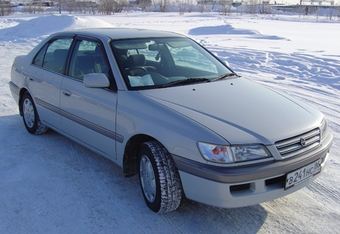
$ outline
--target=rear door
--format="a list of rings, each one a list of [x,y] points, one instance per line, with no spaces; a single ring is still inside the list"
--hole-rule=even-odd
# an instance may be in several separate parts
[[[60,108],[60,88],[65,72],[65,67],[67,58],[73,39],[72,37],[56,37],[45,44],[35,57],[30,68],[30,76],[28,80],[28,85],[37,108],[41,120],[56,129],[61,129]]]
[[[105,51],[100,41],[91,38],[79,37],[75,41],[72,55],[70,59],[68,74],[64,79],[61,86],[61,104],[62,116],[61,118],[63,131],[72,138],[96,151],[113,159],[115,158],[115,141],[121,139],[115,135],[115,124],[116,112],[117,94],[114,83],[112,87],[104,88],[87,88],[83,83],[83,78],[85,74],[94,73],[104,73],[113,83],[112,74],[106,55]]]

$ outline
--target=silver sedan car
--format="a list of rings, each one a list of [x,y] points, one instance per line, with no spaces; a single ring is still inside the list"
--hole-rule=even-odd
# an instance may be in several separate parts
[[[147,206],[154,212],[163,213],[177,209],[183,197],[209,205],[226,208],[249,206],[284,196],[307,186],[323,171],[334,138],[328,129],[326,120],[321,112],[285,94],[265,87],[238,75],[222,61],[190,38],[178,34],[151,30],[110,28],[78,30],[55,33],[44,40],[26,56],[18,56],[12,65],[10,88],[27,131],[33,134],[43,134],[50,128],[66,136],[114,162],[121,167],[126,176],[139,175],[141,190]]]

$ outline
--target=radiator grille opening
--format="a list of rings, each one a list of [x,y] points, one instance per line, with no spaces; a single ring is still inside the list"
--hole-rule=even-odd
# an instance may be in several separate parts
[[[319,146],[320,142],[320,130],[321,129],[317,128],[313,130],[303,134],[290,138],[276,142],[275,145],[281,156],[285,158],[292,157],[309,151]]]

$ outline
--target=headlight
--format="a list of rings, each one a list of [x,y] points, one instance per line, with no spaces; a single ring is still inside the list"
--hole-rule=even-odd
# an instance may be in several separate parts
[[[247,161],[261,159],[270,157],[271,155],[263,145],[247,145],[227,146],[217,145],[199,142],[198,147],[202,155],[206,160],[218,163],[231,163]]]
[[[326,120],[327,119],[323,119],[323,121],[321,123],[320,130],[321,138],[322,140],[325,136],[327,132],[328,128],[328,124]]]

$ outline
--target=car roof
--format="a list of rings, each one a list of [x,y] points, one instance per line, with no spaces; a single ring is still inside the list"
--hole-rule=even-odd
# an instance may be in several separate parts
[[[71,30],[58,33],[59,35],[62,34],[73,34],[90,36],[100,38],[105,40],[105,38],[108,39],[116,40],[121,39],[144,38],[171,37],[186,37],[183,35],[171,32],[156,30],[147,29],[129,28],[86,28],[88,29],[83,29]]]

